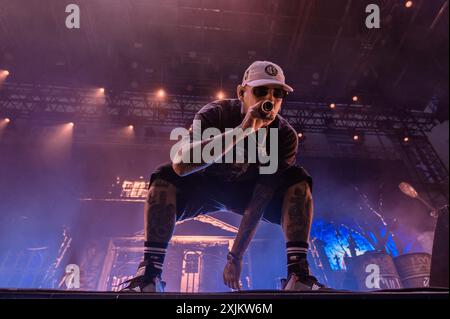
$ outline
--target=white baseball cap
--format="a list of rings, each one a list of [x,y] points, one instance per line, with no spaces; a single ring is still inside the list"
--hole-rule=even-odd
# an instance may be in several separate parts
[[[293,92],[293,88],[285,83],[285,77],[283,71],[280,66],[276,64],[269,61],[255,61],[248,67],[244,74],[242,82],[242,86],[248,85],[252,87],[259,86],[275,84],[282,86],[285,90],[289,92]]]

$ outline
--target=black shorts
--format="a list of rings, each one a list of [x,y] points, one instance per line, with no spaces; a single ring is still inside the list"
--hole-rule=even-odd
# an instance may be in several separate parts
[[[160,165],[152,174],[150,180],[150,185],[157,179],[161,179],[171,183],[176,187],[177,213],[177,220],[182,220],[221,210],[227,210],[242,215],[250,202],[253,190],[256,184],[256,180],[251,180],[239,182],[226,182],[215,179],[200,172],[194,173],[187,176],[181,177],[174,172],[171,163]],[[302,167],[293,165],[282,172],[279,185],[276,187],[274,195],[272,199],[266,207],[263,217],[266,221],[277,224],[281,224],[281,214],[284,195],[289,187],[299,182],[306,181],[309,185],[312,192],[312,178]]]

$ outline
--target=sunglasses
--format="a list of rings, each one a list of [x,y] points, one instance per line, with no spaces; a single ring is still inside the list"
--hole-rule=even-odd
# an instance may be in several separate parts
[[[281,99],[285,98],[288,94],[288,92],[283,89],[279,88],[270,89],[270,88],[263,86],[257,86],[259,87],[254,87],[252,90],[252,92],[255,97],[259,98],[267,96],[270,90],[273,90],[273,96],[276,98]]]

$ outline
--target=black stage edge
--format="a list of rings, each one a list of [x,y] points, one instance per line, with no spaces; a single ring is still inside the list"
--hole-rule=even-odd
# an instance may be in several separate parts
[[[0,289],[0,299],[115,299],[144,299],[167,300],[240,300],[244,299],[249,300],[318,300],[323,299],[358,300],[379,299],[377,300],[409,299],[445,300],[449,298],[449,290],[446,288],[423,288],[419,289],[382,290],[371,292],[356,292],[335,290],[315,292],[281,292],[277,290],[262,290],[239,292],[209,293],[176,293],[172,292],[160,293],[132,293],[77,291],[48,290],[32,289]]]
[[[327,318],[363,319],[374,318],[428,318],[432,315],[437,315],[447,310],[449,297],[448,289],[429,289],[418,290],[408,289],[397,291],[384,291],[357,293],[344,291],[316,292],[295,292],[283,293],[273,290],[223,293],[165,293],[161,294],[73,291],[5,289],[0,289],[0,306],[5,314],[11,313],[16,317],[29,316],[30,312],[46,319],[55,318],[113,318],[148,317],[154,319],[180,319],[221,318],[244,319]]]

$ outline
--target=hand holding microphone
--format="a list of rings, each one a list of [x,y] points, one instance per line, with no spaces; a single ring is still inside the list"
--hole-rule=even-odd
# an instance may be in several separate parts
[[[250,107],[247,112],[241,126],[244,130],[251,127],[255,132],[262,127],[268,126],[275,118],[275,114],[273,114],[274,105],[270,100],[265,100],[257,103]]]
[[[263,102],[262,103],[260,107],[260,111],[261,117],[266,118],[270,113],[273,110],[274,106],[272,102],[268,100],[267,100]]]

